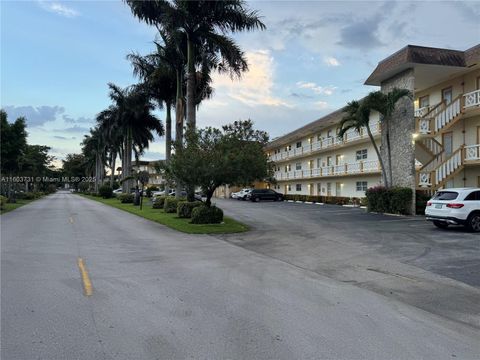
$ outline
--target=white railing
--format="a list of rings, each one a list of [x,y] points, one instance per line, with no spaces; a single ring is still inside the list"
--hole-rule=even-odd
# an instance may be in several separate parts
[[[419,108],[414,111],[414,116],[417,117],[423,117],[430,111],[431,107],[429,106],[424,106],[426,107]]]
[[[380,168],[378,160],[371,160],[369,161],[365,161],[336,165],[324,166],[324,167],[306,170],[298,170],[286,172],[277,172],[275,175],[276,180],[305,179],[317,177],[334,176],[340,176],[364,173],[380,172]]]
[[[443,146],[437,141],[433,138],[425,138],[421,140],[421,142],[432,154],[437,155],[443,151]]]
[[[453,101],[445,107],[445,109],[435,116],[434,122],[435,126],[434,130],[437,132],[451,122],[461,111],[461,99],[457,97],[457,99]]]
[[[465,160],[468,161],[473,161],[480,160],[480,144],[475,144],[477,145],[471,145],[465,146]]]
[[[480,106],[480,89],[465,94],[463,95],[464,99],[464,107],[467,108],[471,107]]]
[[[463,154],[463,147],[459,147],[449,158],[439,164],[436,164],[436,167],[432,169],[431,165],[426,168],[422,168],[418,175],[418,183],[420,187],[430,187],[439,185],[463,165],[462,152]]]
[[[449,104],[442,103],[431,111],[418,120],[418,129],[421,134],[427,134],[436,133],[447,125],[461,113],[461,98],[460,96],[455,99]]]
[[[330,137],[324,138],[320,141],[316,141],[298,148],[294,148],[290,150],[286,151],[282,151],[276,154],[272,154],[270,157],[270,161],[276,161],[293,158],[298,156],[307,155],[313,152],[338,146],[361,139],[367,138],[368,136],[366,129],[362,129],[360,133],[353,129],[349,129],[344,136],[342,140],[337,137]],[[375,122],[370,125],[372,135],[377,135],[380,131],[380,126],[379,122]]]

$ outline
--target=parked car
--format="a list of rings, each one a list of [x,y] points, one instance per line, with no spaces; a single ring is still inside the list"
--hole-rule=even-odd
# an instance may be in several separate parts
[[[452,188],[438,191],[427,203],[425,211],[426,219],[433,222],[434,225],[440,228],[446,228],[450,225],[461,225],[465,226],[471,231],[480,232],[480,188]]]
[[[284,195],[275,191],[271,189],[253,189],[246,195],[246,199],[252,201],[252,202],[264,200],[283,201],[284,199]]]
[[[165,191],[164,190],[162,191],[152,191],[151,193],[152,197],[160,196],[164,196],[165,195]],[[169,189],[169,194],[173,192],[175,191],[173,189]]]
[[[113,194],[116,195],[118,195],[122,193],[122,188],[118,188],[120,189],[113,190]]]
[[[246,200],[246,198],[247,194],[251,192],[252,189],[248,188],[245,188],[237,192],[231,194],[231,197],[234,199],[242,200]]]

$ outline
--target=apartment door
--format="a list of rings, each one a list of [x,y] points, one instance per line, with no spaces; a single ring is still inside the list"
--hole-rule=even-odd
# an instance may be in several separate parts
[[[288,194],[288,185],[284,185],[284,194]]]
[[[337,182],[336,185],[336,196],[342,196],[341,191],[341,189],[342,187],[340,182]]]
[[[327,196],[331,196],[332,194],[331,184],[329,181],[327,184]]]
[[[341,165],[342,163],[342,155],[336,155],[336,165]]]
[[[452,87],[448,87],[450,88],[443,89],[442,92],[442,100],[443,100],[448,104],[452,101],[453,97]]]
[[[312,183],[310,184],[309,185],[309,195],[312,196],[314,195],[314,184]]]
[[[317,183],[317,195],[320,196],[322,192],[322,188],[321,190],[322,185],[321,183]]]
[[[443,144],[445,156],[448,157],[453,153],[453,136],[452,132],[448,132],[443,134]]]

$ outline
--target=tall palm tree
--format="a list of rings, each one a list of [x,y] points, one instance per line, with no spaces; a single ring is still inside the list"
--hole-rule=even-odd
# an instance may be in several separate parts
[[[105,161],[106,155],[106,148],[104,140],[100,131],[98,127],[94,127],[96,128],[90,129],[90,135],[85,135],[81,145],[82,145],[82,152],[85,157],[87,173],[93,174],[94,179],[94,191],[98,192],[99,188],[99,184],[103,182],[104,168]]]
[[[196,125],[196,69],[198,53],[208,54],[214,62],[212,68],[222,72],[228,72],[232,75],[240,76],[242,72],[249,70],[244,54],[235,42],[225,34],[241,31],[259,29],[266,29],[257,12],[248,9],[244,0],[211,1],[203,0],[196,1],[180,0],[168,1],[164,0],[144,1],[126,0],[134,15],[145,22],[169,33],[175,33],[180,32],[186,38],[186,50],[187,82],[186,107],[187,123],[189,128],[195,129]]]
[[[389,181],[389,186],[393,185],[392,157],[391,154],[391,137],[390,139],[392,118],[398,103],[401,99],[406,97],[411,99],[413,95],[410,90],[404,89],[394,88],[387,93],[385,93],[378,91],[370,93],[367,98],[367,102],[370,109],[375,110],[381,114],[381,121],[383,121],[385,125],[382,131],[385,131],[385,135],[387,152],[387,157]]]
[[[134,75],[139,76],[143,81],[141,85],[144,89],[157,103],[160,109],[165,108],[166,113],[165,122],[166,129],[165,133],[166,137],[165,152],[166,163],[168,164],[170,160],[172,147],[171,111],[176,97],[176,74],[172,69],[169,64],[165,62],[162,56],[156,56],[156,54],[151,54],[143,57],[136,53],[127,54],[127,59],[131,61],[133,68]],[[165,190],[167,194],[169,189],[167,183]]]
[[[111,105],[105,110],[99,113],[96,118],[100,133],[104,140],[106,145],[107,161],[111,170],[110,179],[110,187],[113,187],[115,172],[115,167],[117,156],[120,155],[123,159],[123,138],[121,129],[117,126],[116,121],[118,114],[117,107]]]
[[[383,181],[386,187],[389,187],[389,185],[383,159],[377,145],[370,128],[370,116],[371,110],[368,104],[368,97],[359,102],[355,100],[348,103],[344,110],[345,114],[340,123],[338,137],[342,139],[344,135],[348,130],[353,129],[360,133],[364,127],[365,128],[379,160],[381,168]]]
[[[144,150],[148,148],[149,144],[154,138],[154,131],[161,137],[164,133],[163,125],[160,120],[152,113],[154,106],[150,99],[149,94],[141,87],[133,86],[123,89],[113,84],[109,84],[110,92],[110,96],[116,108],[115,125],[121,132],[123,143],[124,153],[122,159],[122,177],[125,181],[122,182],[123,191],[128,192],[132,186],[131,170],[132,164],[132,152],[134,152],[137,158]]]

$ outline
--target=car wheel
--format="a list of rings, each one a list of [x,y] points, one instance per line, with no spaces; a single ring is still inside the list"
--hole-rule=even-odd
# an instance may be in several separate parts
[[[475,214],[471,214],[467,220],[467,226],[468,230],[475,232],[480,232],[480,213],[473,213]]]
[[[444,222],[438,221],[433,221],[433,224],[437,227],[443,229],[447,228],[448,226],[448,224]]]
[[[282,197],[278,197],[277,201],[283,201],[283,198]]]

